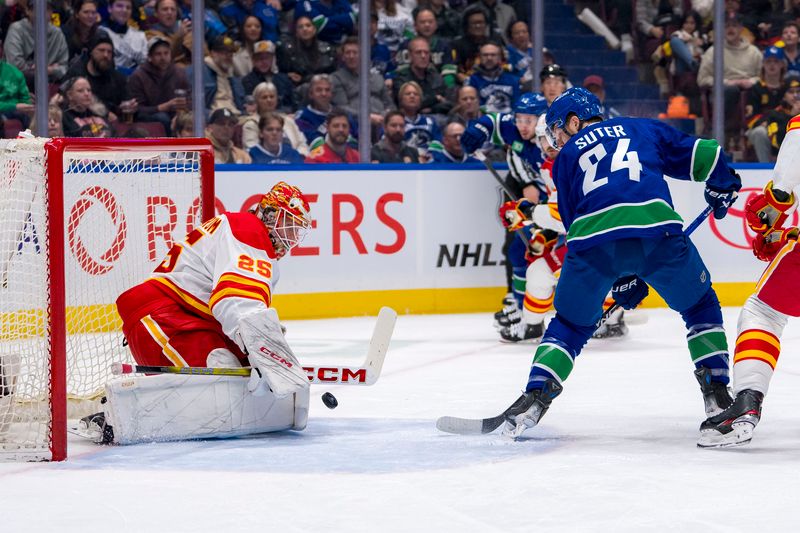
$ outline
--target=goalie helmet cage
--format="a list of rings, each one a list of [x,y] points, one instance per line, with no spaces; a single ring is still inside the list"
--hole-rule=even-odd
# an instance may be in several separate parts
[[[130,360],[114,303],[118,294],[147,278],[176,239],[180,240],[192,227],[214,216],[214,159],[212,145],[205,139],[30,139],[0,141],[0,460],[64,460],[67,455],[67,421],[96,411],[113,362]]]

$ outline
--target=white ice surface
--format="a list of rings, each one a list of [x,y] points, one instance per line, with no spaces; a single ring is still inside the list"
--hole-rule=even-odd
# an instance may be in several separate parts
[[[498,344],[489,315],[400,316],[381,378],[374,387],[314,387],[308,429],[243,439],[141,445],[125,447],[98,447],[70,438],[70,458],[66,463],[0,464],[0,532],[81,532],[364,531],[504,532],[615,531],[798,531],[800,508],[800,322],[791,320],[783,339],[783,353],[764,407],[764,417],[750,446],[724,450],[699,450],[694,445],[704,410],[678,316],[665,310],[649,310],[647,323],[631,327],[626,340],[589,341],[562,393],[540,425],[522,442],[505,441],[498,433],[484,436],[456,436],[437,433],[434,420],[443,414],[473,417],[496,415],[516,398],[525,383],[533,346]],[[288,338],[303,361],[359,362],[365,352],[373,318],[288,322]],[[729,343],[733,347],[737,309],[725,309]],[[328,411],[318,397],[327,390],[337,395],[340,406]]]

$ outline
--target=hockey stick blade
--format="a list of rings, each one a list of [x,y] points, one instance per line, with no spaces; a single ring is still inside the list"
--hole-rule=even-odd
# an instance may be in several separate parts
[[[475,435],[491,433],[503,424],[505,418],[516,404],[524,399],[524,394],[519,398],[500,414],[494,417],[478,419],[472,419],[447,416],[440,417],[437,421],[436,426],[440,431],[454,434],[467,435]]]
[[[383,307],[380,311],[372,334],[364,364],[360,367],[352,367],[341,365],[319,365],[303,367],[307,374],[311,384],[370,385],[374,384],[379,378],[397,318],[397,313],[389,307]],[[121,363],[113,363],[110,368],[113,375],[121,375],[137,373],[156,374],[169,374],[211,376],[233,376],[250,377],[251,368],[180,367],[170,366],[152,366]]]

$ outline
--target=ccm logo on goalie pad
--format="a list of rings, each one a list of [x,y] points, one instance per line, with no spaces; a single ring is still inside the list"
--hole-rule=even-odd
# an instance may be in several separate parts
[[[292,368],[293,364],[289,361],[275,353],[270,351],[266,347],[262,346],[259,349],[262,353],[281,364],[282,364],[288,368]]]
[[[314,382],[337,382],[344,383],[348,382],[365,383],[367,377],[365,368],[356,369],[344,367],[303,367],[308,376],[309,381]]]

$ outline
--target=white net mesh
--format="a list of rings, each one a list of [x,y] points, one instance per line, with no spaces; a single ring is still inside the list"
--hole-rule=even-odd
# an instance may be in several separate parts
[[[147,278],[172,244],[186,234],[200,219],[200,157],[198,151],[176,151],[141,148],[134,151],[121,140],[116,141],[118,151],[80,152],[64,149],[63,176],[65,310],[53,309],[53,320],[66,321],[66,364],[70,419],[99,410],[97,403],[113,362],[130,360],[114,303],[120,293]],[[0,144],[0,458],[48,459],[52,432],[50,400],[51,364],[51,338],[47,327],[51,285],[50,241],[47,234],[48,202],[57,196],[47,189],[46,139],[14,140]]]

